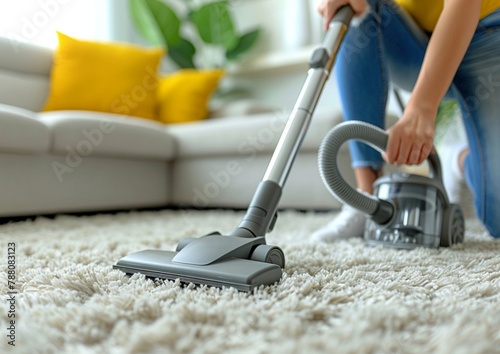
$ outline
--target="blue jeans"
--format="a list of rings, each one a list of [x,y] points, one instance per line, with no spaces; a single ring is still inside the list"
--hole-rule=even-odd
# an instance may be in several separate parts
[[[362,120],[383,128],[390,82],[411,92],[418,75],[428,42],[428,37],[402,9],[391,0],[369,0],[371,12],[358,27],[352,27],[347,34],[335,64],[335,75],[337,79],[345,120]],[[478,216],[492,236],[500,238],[500,9],[481,20],[473,38],[446,96],[457,100],[460,104],[470,150],[464,164],[466,181],[474,196],[474,205]],[[370,167],[376,170],[383,166],[383,160],[379,152],[362,143],[350,140],[349,144],[354,167]]]

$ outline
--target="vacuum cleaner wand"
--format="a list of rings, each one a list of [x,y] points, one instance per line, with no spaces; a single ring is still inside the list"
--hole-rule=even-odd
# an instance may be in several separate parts
[[[243,237],[255,237],[271,231],[277,218],[276,213],[283,188],[296,156],[308,129],[312,116],[321,93],[332,69],[337,53],[354,13],[350,5],[340,8],[331,22],[322,45],[314,51],[309,61],[309,70],[308,75],[289,118],[263,178],[257,190],[245,216],[241,224],[231,235]]]
[[[264,176],[257,189],[245,215],[239,225],[226,236],[216,232],[200,238],[189,238],[180,242],[175,252],[156,250],[146,250],[130,254],[119,260],[113,267],[129,274],[140,273],[152,278],[179,279],[183,282],[222,287],[234,287],[242,291],[250,291],[262,285],[271,285],[280,280],[285,263],[284,254],[279,247],[267,245],[264,236],[272,230],[277,219],[277,211],[283,188],[293,163],[308,129],[313,113],[321,93],[333,66],[337,53],[354,13],[351,7],[345,6],[338,10],[331,23],[321,46],[314,51],[309,62],[308,75],[278,143]]]

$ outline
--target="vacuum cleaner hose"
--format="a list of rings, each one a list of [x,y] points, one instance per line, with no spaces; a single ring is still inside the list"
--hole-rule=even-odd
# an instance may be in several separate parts
[[[391,220],[394,213],[394,206],[388,201],[379,199],[372,195],[359,192],[348,184],[343,178],[339,170],[337,162],[337,157],[341,146],[347,141],[353,139],[361,141],[382,152],[386,149],[388,137],[385,131],[373,125],[359,121],[348,121],[339,124],[328,133],[323,140],[320,147],[318,160],[320,175],[325,185],[332,194],[341,201],[371,216],[374,221],[380,224],[384,224]],[[430,170],[430,175],[435,178],[442,180],[441,167],[439,159],[436,153],[431,153],[428,158]]]
[[[394,209],[391,203],[386,201],[382,201],[371,195],[361,193],[352,187],[345,181],[340,172],[338,167],[337,160],[338,153],[342,145],[347,141],[353,139],[359,140],[379,150],[384,151],[387,144],[388,136],[382,129],[363,122],[349,121],[338,125],[329,132],[323,140],[320,146],[319,153],[319,167],[320,175],[325,185],[333,196],[359,210],[371,216],[378,223],[383,224],[389,221],[394,213]]]

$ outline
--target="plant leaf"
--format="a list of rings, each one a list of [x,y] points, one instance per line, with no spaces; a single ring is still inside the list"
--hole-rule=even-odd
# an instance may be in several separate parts
[[[159,0],[129,0],[131,14],[135,25],[141,35],[150,42],[156,45],[162,45],[168,47],[168,57],[177,64],[180,68],[194,68],[195,66],[193,59],[196,50],[193,44],[180,36],[180,31],[181,21],[175,12],[166,4]]]
[[[238,41],[232,17],[228,6],[227,1],[216,1],[203,5],[197,9],[193,10],[190,15],[191,20],[195,26],[202,40],[208,44],[221,45],[227,50],[231,50],[237,45]]]
[[[145,0],[151,10],[152,14],[156,21],[159,27],[167,45],[173,45],[180,41],[180,30],[181,22],[179,18],[175,12],[165,3],[159,0]]]
[[[168,53],[168,57],[174,61],[179,67],[184,68],[195,68],[196,66],[193,59],[195,54],[196,50],[193,44],[189,41],[181,37],[179,41],[175,46],[169,46]]]
[[[154,45],[159,45],[163,46],[165,45],[160,29],[159,29],[155,20],[146,4],[144,0],[129,0],[129,7],[132,20],[136,28],[141,36],[149,42]]]
[[[450,127],[456,120],[460,118],[460,113],[461,115],[459,104],[456,99],[444,99],[439,105],[435,123],[436,128],[434,141],[435,145],[439,145],[443,140],[446,135],[451,128]]]
[[[255,44],[257,40],[260,35],[261,31],[259,28],[254,30],[246,33],[239,37],[238,43],[233,49],[226,52],[226,58],[229,60],[234,60],[247,51]]]
[[[161,34],[163,44],[168,46],[177,44],[180,40],[180,36],[179,32],[181,23],[179,18],[176,14],[168,5],[161,1],[157,0],[130,0],[132,17],[136,26],[141,34],[147,39],[153,43],[158,44],[158,33]]]

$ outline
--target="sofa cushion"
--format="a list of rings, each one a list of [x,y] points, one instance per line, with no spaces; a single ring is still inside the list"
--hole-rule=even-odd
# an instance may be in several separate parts
[[[38,114],[40,120],[50,127],[52,134],[52,152],[59,154],[77,153],[81,156],[107,156],[144,158],[151,159],[171,159],[175,154],[176,147],[174,138],[165,131],[163,124],[143,119],[106,113],[85,111],[57,111],[53,112],[44,112]]]
[[[52,67],[53,57],[53,52],[51,49],[35,45],[31,43],[23,41],[15,36],[7,37],[0,36],[0,51],[2,54],[0,57],[0,67],[6,70],[21,72],[21,73],[48,76]]]
[[[29,74],[13,71],[5,70],[0,68],[0,103],[22,108],[34,112],[38,112],[41,108],[46,100],[49,87],[49,77],[47,76],[33,74]]]
[[[91,41],[77,40],[58,32],[59,46],[55,53],[54,65],[51,76],[51,83],[49,97],[42,111],[65,110],[86,110],[121,114],[152,119],[156,119],[156,90],[158,85],[157,72],[160,61],[165,52],[163,48],[143,48],[138,46],[122,43],[104,43]]]
[[[248,116],[212,119],[192,124],[172,125],[167,127],[168,132],[175,136],[178,141],[178,157],[226,156],[238,154],[252,156],[258,153],[272,153],[275,148],[287,121],[289,114],[282,112],[275,112]],[[305,138],[302,144],[302,151],[317,151],[323,138],[331,128],[343,120],[340,111],[325,111],[315,113]]]
[[[159,120],[164,123],[181,123],[199,121],[207,118],[209,114],[209,100],[217,88],[220,78],[225,74],[224,70],[218,69],[208,69],[204,70],[194,69],[182,69],[160,78],[157,93]]]
[[[5,152],[40,154],[47,153],[50,149],[50,132],[48,127],[38,120],[35,113],[24,109],[4,104],[0,104],[0,123],[2,128],[0,130],[0,149]]]
[[[33,111],[39,111],[43,105],[47,97],[49,85],[49,75],[52,67],[53,53],[51,49],[35,45],[25,42],[13,35],[9,37],[4,37],[0,36],[0,103],[6,104],[19,107]]]

